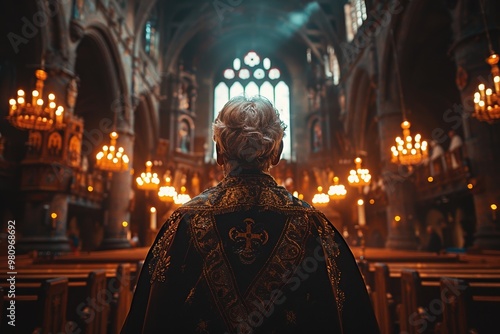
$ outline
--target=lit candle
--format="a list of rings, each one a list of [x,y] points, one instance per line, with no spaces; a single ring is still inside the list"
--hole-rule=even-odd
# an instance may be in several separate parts
[[[56,123],[57,125],[61,125],[63,123],[63,119],[64,109],[62,106],[59,106],[55,112],[56,116]]]
[[[151,207],[150,210],[150,229],[152,230],[156,230],[157,228],[157,212],[155,207]]]
[[[478,87],[481,99],[483,102],[485,99],[485,86],[484,84],[480,84]]]
[[[497,95],[500,94],[500,76],[496,76],[495,75],[494,80],[495,91]]]
[[[491,94],[492,96],[492,90],[488,88],[486,91],[486,102],[488,106],[492,105]]]
[[[365,215],[364,202],[362,199],[358,199],[357,203],[358,205],[358,222],[360,226],[365,226],[366,224],[366,219]]]

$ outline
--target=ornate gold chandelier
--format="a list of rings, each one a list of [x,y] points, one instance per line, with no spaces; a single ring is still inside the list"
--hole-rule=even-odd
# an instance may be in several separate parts
[[[317,192],[318,193],[314,194],[312,201],[313,205],[318,206],[323,206],[327,205],[330,201],[330,198],[328,194],[323,193],[323,188],[320,186],[318,186],[317,188]]]
[[[159,198],[161,201],[169,203],[174,202],[174,200],[177,196],[177,192],[173,186],[171,184],[171,180],[170,173],[168,170],[165,176],[165,185],[160,187],[158,193]]]
[[[141,174],[140,176],[136,178],[136,184],[138,189],[149,191],[150,190],[157,190],[160,182],[160,180],[158,177],[157,173],[153,173],[151,172],[152,166],[153,165],[151,161],[147,161],[145,165],[146,167],[146,171],[142,173]]]
[[[392,155],[391,162],[411,167],[420,163],[428,156],[427,143],[426,141],[422,141],[421,135],[417,133],[413,138],[410,131],[411,124],[406,117],[406,108],[404,100],[402,83],[401,82],[401,77],[399,69],[399,61],[393,31],[391,30],[395,62],[396,64],[395,69],[398,82],[401,107],[402,110],[403,120],[401,127],[403,134],[402,138],[398,136],[395,139],[396,145],[391,147]]]
[[[191,199],[190,195],[186,193],[186,188],[185,186],[181,186],[180,193],[175,196],[174,199],[174,203],[177,205],[182,205],[191,200]]]
[[[368,169],[361,168],[362,158],[358,157],[354,160],[355,164],[355,169],[350,170],[350,173],[348,177],[348,181],[349,185],[357,187],[362,187],[370,184],[371,180],[371,174],[370,174]]]
[[[110,172],[119,172],[123,171],[128,170],[129,160],[128,156],[125,153],[123,147],[118,147],[116,146],[118,135],[116,131],[110,133],[110,145],[104,145],[101,150],[96,156],[96,167],[99,169]]]
[[[474,96],[474,103],[475,107],[472,116],[481,121],[492,123],[500,119],[500,71],[498,65],[500,59],[499,55],[494,52],[491,41],[485,15],[483,3],[484,2],[480,1],[481,11],[485,30],[488,42],[490,54],[486,61],[491,67],[491,72],[493,80],[493,84],[488,87],[483,83],[479,84]]]
[[[330,199],[333,200],[340,200],[345,198],[347,193],[347,191],[344,185],[340,184],[339,183],[339,179],[336,175],[333,179],[334,184],[329,187],[328,194]]]
[[[27,130],[48,131],[54,128],[61,128],[64,124],[64,108],[56,104],[54,93],[49,93],[44,101],[43,96],[44,82],[47,78],[47,72],[42,69],[37,69],[35,73],[37,79],[36,84],[36,88],[32,91],[31,98],[31,102],[27,102],[27,97],[25,91],[20,88],[17,92],[17,98],[9,100],[10,107],[8,119],[11,124],[18,129]]]
[[[417,133],[414,137],[411,136],[410,129],[411,124],[406,119],[401,123],[401,127],[403,131],[403,138],[399,137],[395,138],[396,145],[391,147],[392,155],[391,162],[396,163],[403,165],[409,166],[416,165],[422,162],[428,155],[427,142],[421,140],[421,135]]]

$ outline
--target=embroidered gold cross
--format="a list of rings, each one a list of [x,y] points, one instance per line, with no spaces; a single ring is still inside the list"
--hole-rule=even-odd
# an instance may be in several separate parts
[[[245,243],[244,248],[238,252],[243,263],[249,264],[253,262],[255,258],[254,250],[252,246],[252,241],[254,241],[261,245],[267,244],[268,238],[268,233],[264,230],[259,233],[253,233],[252,229],[252,225],[255,223],[253,219],[247,218],[243,220],[246,224],[246,228],[244,232],[238,230],[234,227],[230,229],[229,234],[230,239],[237,242],[244,239]]]

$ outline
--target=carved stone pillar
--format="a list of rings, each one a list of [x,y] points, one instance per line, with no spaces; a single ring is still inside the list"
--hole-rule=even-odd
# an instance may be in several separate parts
[[[476,219],[476,229],[474,245],[484,249],[500,249],[500,225],[497,211],[491,209],[492,204],[500,205],[500,142],[500,125],[481,122],[469,116],[474,109],[473,96],[479,83],[483,83],[488,87],[493,88],[491,73],[491,67],[484,61],[489,55],[489,49],[479,3],[461,0],[454,9],[454,20],[455,46],[452,51],[457,65],[457,85],[460,90],[463,109],[462,118],[464,129],[466,152],[469,161],[472,177],[477,182],[473,190],[473,195]],[[486,18],[488,23],[494,52],[500,53],[499,35],[492,27],[493,23],[498,21],[498,14],[499,4],[494,1],[485,1]]]
[[[400,126],[402,119],[401,111],[398,104],[391,101],[378,101],[378,129],[380,142],[382,173],[388,202],[387,209],[388,235],[386,243],[386,248],[397,249],[405,249],[412,250],[417,248],[417,242],[415,234],[415,195],[414,186],[410,179],[410,175],[408,171],[390,162],[390,148],[393,144],[396,137],[401,133]]]
[[[130,248],[131,246],[127,238],[127,234],[130,228],[130,214],[129,209],[130,197],[132,186],[132,177],[129,170],[112,174],[110,184],[107,201],[107,206],[104,223],[104,238],[100,248],[103,249],[113,249]],[[125,151],[130,157],[133,150],[133,136],[128,133],[119,132],[118,145],[123,147]],[[128,165],[131,166],[132,162]]]
[[[19,231],[21,233],[21,237],[16,246],[18,252],[23,253],[34,251],[41,253],[53,253],[69,252],[70,248],[69,241],[66,235],[66,226],[68,206],[68,196],[64,194],[57,194],[53,195],[47,194],[29,194],[26,199],[25,212],[22,227]]]

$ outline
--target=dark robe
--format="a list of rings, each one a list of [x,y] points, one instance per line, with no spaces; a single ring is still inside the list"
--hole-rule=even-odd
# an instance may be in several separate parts
[[[122,330],[122,334],[155,333],[208,333],[215,334],[240,333],[379,333],[378,327],[366,289],[352,253],[339,233],[323,214],[278,186],[271,176],[261,173],[244,173],[228,176],[216,186],[205,191],[175,211],[161,229],[148,254],[137,285],[129,314]]]

